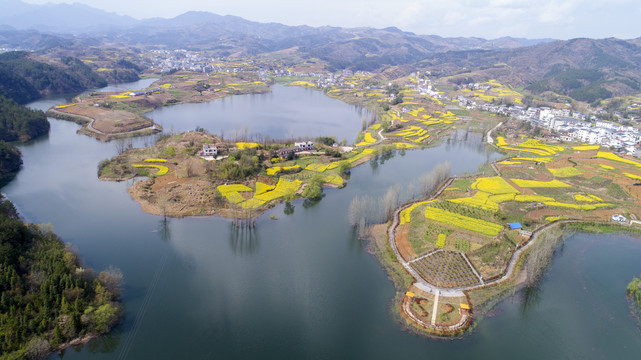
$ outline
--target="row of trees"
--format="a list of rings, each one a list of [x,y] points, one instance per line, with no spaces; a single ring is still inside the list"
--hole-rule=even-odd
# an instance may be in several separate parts
[[[82,267],[76,254],[69,250],[52,231],[50,226],[38,226],[20,221],[13,206],[9,201],[0,198],[0,302],[0,354],[2,359],[41,358],[65,342],[86,334],[106,332],[119,321],[121,310],[118,302],[122,277],[120,270],[110,269],[96,275],[89,269]]]
[[[367,225],[382,223],[391,220],[395,210],[403,204],[413,199],[426,197],[433,193],[442,182],[450,176],[451,166],[450,162],[446,162],[438,165],[430,172],[423,175],[408,186],[395,185],[388,188],[386,192],[380,197],[374,197],[365,195],[355,197],[352,201],[349,208],[349,218],[350,222],[358,231],[361,236],[365,236]]]

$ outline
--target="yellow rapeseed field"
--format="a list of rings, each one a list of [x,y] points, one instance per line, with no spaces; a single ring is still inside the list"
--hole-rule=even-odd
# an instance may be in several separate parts
[[[261,145],[257,143],[249,142],[237,142],[236,145],[239,150],[243,150],[248,149],[260,147]]]
[[[582,172],[574,167],[564,167],[562,168],[557,168],[555,169],[551,168],[547,169],[556,177],[572,177],[580,175],[582,175]]]
[[[428,219],[445,224],[484,235],[493,237],[499,234],[503,228],[501,225],[487,221],[466,216],[436,208],[427,206],[425,212],[425,217]]]
[[[597,152],[597,157],[619,162],[637,166],[637,167],[641,167],[641,163],[631,160],[623,158],[613,153],[609,152]]]
[[[517,186],[525,188],[532,188],[545,187],[558,188],[571,187],[571,185],[565,183],[558,180],[546,181],[525,180],[519,179],[511,179]]]
[[[495,177],[483,177],[478,179],[470,186],[474,189],[496,195],[497,194],[518,193],[518,190],[513,187],[502,178],[497,176]]]
[[[167,174],[169,170],[168,167],[162,165],[148,164],[134,164],[131,166],[142,168],[146,167],[150,168],[154,168],[158,169],[156,176],[161,176]]]
[[[583,145],[579,146],[575,146],[571,148],[574,150],[583,151],[596,150],[600,149],[600,145]]]

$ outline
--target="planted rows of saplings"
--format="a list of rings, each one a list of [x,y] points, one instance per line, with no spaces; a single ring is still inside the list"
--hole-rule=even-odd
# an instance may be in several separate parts
[[[438,251],[417,261],[411,263],[412,268],[424,279],[431,284],[441,287],[448,288],[458,288],[480,284],[479,280],[461,254],[458,252],[446,250]]]
[[[416,203],[401,213],[401,223],[405,222],[410,224],[408,239],[416,253],[421,254],[440,248],[465,252],[480,264],[475,264],[484,277],[496,274],[508,261],[513,240],[502,233],[503,226],[496,222],[494,214],[485,210],[446,201]],[[479,282],[466,262],[462,262],[461,267],[455,266],[448,270],[449,287],[461,287]],[[424,264],[422,260],[416,264],[418,273],[435,271],[434,268],[420,270]],[[427,281],[436,281],[432,277],[425,275]],[[426,257],[428,262],[433,255]],[[483,220],[492,219],[493,221]]]

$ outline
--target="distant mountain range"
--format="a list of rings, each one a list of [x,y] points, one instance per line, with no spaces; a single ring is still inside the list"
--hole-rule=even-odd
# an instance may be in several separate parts
[[[248,56],[265,55],[291,62],[320,59],[327,70],[343,69],[380,71],[391,68],[394,73],[405,73],[419,69],[426,69],[451,76],[453,82],[481,81],[493,78],[518,87],[526,87],[536,93],[548,91],[588,101],[613,95],[621,95],[641,92],[641,38],[629,40],[609,39],[576,39],[565,41],[550,39],[529,39],[505,37],[491,40],[474,37],[446,38],[434,35],[419,35],[393,27],[378,29],[366,27],[358,28],[291,26],[275,23],[258,23],[234,16],[192,11],[170,19],[158,18],[140,20],[107,12],[79,4],[30,5],[17,0],[0,0],[0,47],[19,48],[40,51],[55,48],[74,48],[118,44],[148,48],[204,50],[218,56]]]
[[[158,45],[190,47],[212,47],[220,44],[236,46],[240,44],[248,46],[250,51],[258,51],[262,50],[275,51],[291,46],[308,46],[319,42],[336,41],[347,41],[356,37],[363,37],[385,35],[391,39],[398,37],[424,41],[417,49],[434,51],[512,48],[552,41],[552,39],[532,39],[504,38],[489,40],[478,38],[444,38],[432,35],[424,36],[402,31],[394,27],[383,29],[361,28],[352,29],[333,27],[288,26],[276,23],[261,23],[246,20],[236,16],[223,16],[205,12],[192,11],[170,19],[156,18],[141,20],[108,12],[77,3],[71,4],[50,4],[40,5],[28,4],[18,0],[0,0],[0,7],[4,10],[0,14],[0,31],[5,32],[13,31],[36,30],[41,33],[64,35],[79,35],[135,42],[145,45]]]

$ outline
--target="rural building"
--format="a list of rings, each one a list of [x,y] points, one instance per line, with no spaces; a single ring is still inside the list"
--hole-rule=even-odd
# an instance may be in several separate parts
[[[284,159],[288,157],[288,155],[292,152],[296,153],[302,150],[297,150],[300,148],[294,147],[286,147],[279,150],[279,156]]]
[[[518,230],[522,229],[522,225],[519,223],[510,223],[508,224],[511,230]]]
[[[616,215],[612,215],[612,221],[619,222],[625,222],[628,220],[625,217],[619,214],[614,214]]]
[[[216,146],[211,146],[207,144],[204,144],[202,150],[201,149],[198,153],[198,155],[203,156],[215,156],[218,154],[218,150]]]
[[[143,90],[141,90],[129,93],[128,95],[131,96],[150,95],[161,91],[161,88],[159,87],[155,87],[155,88]]]
[[[314,150],[314,145],[312,141],[305,141],[303,142],[295,142],[295,144],[294,144],[297,149],[300,149],[297,151],[309,151]]]

